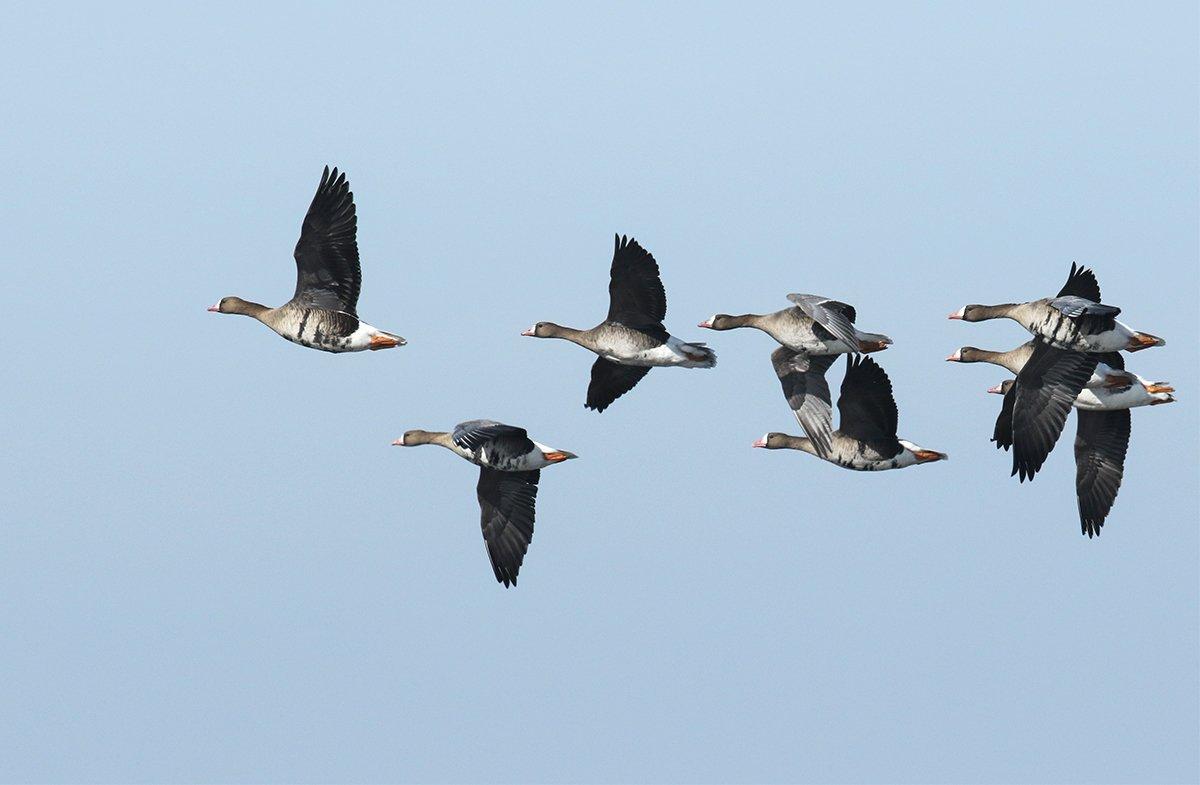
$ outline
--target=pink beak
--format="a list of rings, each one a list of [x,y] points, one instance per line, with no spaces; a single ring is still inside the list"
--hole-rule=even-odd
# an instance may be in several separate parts
[[[766,448],[766,439],[760,438],[753,442],[752,447],[755,448]]]
[[[403,437],[394,440],[391,444],[393,446],[405,446]]]
[[[527,329],[523,331],[522,331],[521,335],[530,337],[534,336],[534,333],[532,329]]]
[[[711,321],[706,320],[706,321],[699,322],[697,326],[701,328],[712,328]]]
[[[987,390],[988,393],[1003,394],[1002,385],[997,385],[992,387]]]
[[[219,312],[219,304],[216,305],[208,306],[207,311],[212,312]]]
[[[960,320],[963,318],[962,313],[962,309],[959,309],[948,316],[949,319],[954,320]]]
[[[948,361],[952,361],[957,362],[961,360],[961,354],[959,350],[957,350],[945,359]]]

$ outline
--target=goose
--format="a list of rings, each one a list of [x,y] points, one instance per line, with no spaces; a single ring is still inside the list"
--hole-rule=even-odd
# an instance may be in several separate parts
[[[1046,340],[1058,348],[1086,352],[1111,352],[1123,350],[1133,352],[1152,347],[1165,345],[1165,340],[1149,334],[1135,331],[1114,319],[1122,311],[1117,307],[1101,304],[1100,288],[1092,270],[1073,263],[1068,279],[1056,297],[1015,304],[985,305],[969,304],[949,315],[950,319],[976,322],[999,318],[1008,318],[1018,322],[1033,334]]]
[[[272,308],[236,297],[224,297],[207,311],[249,316],[258,320],[287,340],[302,346],[335,353],[385,349],[405,345],[406,339],[371,326],[358,318],[356,310],[361,284],[361,273],[356,236],[356,208],[345,174],[326,166],[319,185],[303,222],[301,234],[294,251],[297,268],[297,284],[293,298],[280,307]]]
[[[970,346],[961,347],[946,358],[947,361],[963,363],[985,362],[1003,367],[1015,374],[1019,373],[1032,355],[1040,339],[1034,339],[1006,352],[989,351]],[[1129,374],[1122,370],[1123,366],[1119,352],[1101,353],[1095,371],[1085,384],[1085,388],[1110,387],[1118,388],[1127,387],[1132,381]]]
[[[1098,535],[1114,503],[1122,481],[1131,428],[1131,408],[1144,405],[1156,405],[1173,402],[1173,388],[1162,382],[1148,382],[1135,374],[1128,374],[1136,380],[1125,390],[1103,387],[1093,390],[1085,389],[1072,404],[1077,411],[1077,431],[1074,446],[1076,465],[1076,495],[1082,533],[1090,538]],[[1003,408],[997,423],[993,441],[1006,450],[1012,445],[1012,418],[1005,415]],[[1009,379],[987,391],[1005,396],[1005,406],[1010,405],[1010,394],[1017,381]]]
[[[862,332],[855,328],[856,312],[853,306],[818,295],[792,293],[787,296],[795,306],[767,314],[748,314],[738,315],[716,314],[699,323],[699,327],[721,331],[745,327],[762,330],[786,348],[816,356],[882,351],[894,342],[886,335]]]
[[[607,318],[596,327],[580,330],[542,321],[522,332],[522,336],[565,339],[579,345],[599,355],[592,368],[585,408],[602,412],[618,398],[628,392],[654,367],[713,368],[716,363],[716,354],[703,343],[685,342],[669,334],[662,323],[666,312],[665,292],[655,258],[634,239],[616,235],[609,283],[610,305]]]
[[[1130,409],[1148,405],[1152,406],[1176,402],[1172,395],[1176,391],[1168,382],[1151,382],[1136,374],[1120,371],[1129,382],[1120,386],[1084,387],[1072,403],[1074,409],[1088,411],[1109,411]],[[988,389],[989,393],[1007,395],[1016,383],[1016,379],[1010,379]]]
[[[506,587],[516,586],[518,573],[533,535],[537,488],[542,468],[578,457],[573,453],[553,448],[530,439],[525,429],[490,420],[472,420],[459,423],[452,432],[409,430],[391,444],[406,447],[431,444],[444,447],[481,468],[476,493],[481,510],[482,533],[496,580]]]
[[[840,418],[839,429],[831,433],[831,447],[825,454],[821,453],[811,438],[790,436],[782,433],[768,433],[753,443],[753,447],[772,449],[792,449],[807,452],[844,468],[860,471],[882,471],[949,459],[947,454],[923,448],[913,443],[896,438],[898,415],[890,381],[883,369],[870,358],[861,356],[847,357],[847,369],[841,387],[838,403]]]

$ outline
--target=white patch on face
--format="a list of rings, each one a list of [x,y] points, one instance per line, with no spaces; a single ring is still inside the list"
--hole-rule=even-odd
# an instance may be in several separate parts
[[[965,306],[963,306],[954,313],[953,317],[960,319],[964,318],[965,312]]]

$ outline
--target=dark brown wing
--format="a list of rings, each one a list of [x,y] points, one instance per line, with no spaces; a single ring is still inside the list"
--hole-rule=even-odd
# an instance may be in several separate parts
[[[589,385],[585,407],[602,413],[614,400],[631,390],[651,369],[644,366],[631,366],[614,363],[603,358],[597,358],[591,369],[591,380]]]
[[[1012,420],[1013,463],[1012,475],[1020,475],[1021,481],[1033,478],[1056,443],[1074,401],[1090,377],[1097,364],[1096,355],[1063,350],[1040,341],[1017,377]]]
[[[838,405],[840,420],[838,429],[841,433],[868,444],[885,458],[893,457],[903,449],[897,438],[898,414],[890,381],[883,369],[869,357],[847,355],[847,370],[841,387]]]
[[[540,478],[540,470],[517,472],[509,472],[486,468],[481,468],[477,491],[481,512],[482,531],[489,557],[496,579],[507,587],[516,584],[518,573],[533,536],[537,484]]]
[[[1096,303],[1102,302],[1100,288],[1097,280],[1093,271],[1083,266],[1078,266],[1073,261],[1068,278],[1056,297],[1074,296],[1086,299]]]
[[[303,222],[301,234],[294,251],[298,276],[293,302],[306,306],[344,312],[356,317],[356,307],[361,285],[361,273],[356,236],[356,210],[346,177],[335,168],[331,171],[326,166],[319,186]]]
[[[633,239],[616,235],[615,247],[610,276],[610,306],[607,319],[631,327],[661,326],[666,312],[665,290],[661,281],[658,265],[652,255]]]
[[[1131,431],[1131,412],[1127,409],[1108,411],[1079,411],[1077,433],[1074,447],[1077,467],[1076,482],[1079,512],[1082,532],[1091,537],[1098,535],[1119,491]]]
[[[992,439],[998,449],[1009,450],[1013,442],[1013,431],[1012,420],[1017,391],[1017,386],[1014,382],[1004,393],[1001,410],[997,418]]]

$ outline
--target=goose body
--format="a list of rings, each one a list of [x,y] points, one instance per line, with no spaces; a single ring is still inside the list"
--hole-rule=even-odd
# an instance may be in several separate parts
[[[361,284],[361,273],[356,236],[357,220],[353,197],[344,174],[326,167],[305,219],[294,253],[297,269],[297,283],[294,297],[282,306],[272,308],[236,297],[226,297],[207,310],[214,312],[243,315],[257,319],[285,339],[305,347],[336,353],[383,349],[405,345],[406,339],[375,327],[359,319],[356,310]]]
[[[810,437],[796,437],[778,433],[768,433],[754,443],[754,447],[801,450],[846,469],[858,471],[879,471],[895,469],[947,459],[946,454],[924,448],[896,436],[898,414],[890,382],[885,372],[869,357],[849,357],[838,401],[840,420],[839,428],[829,434],[829,448],[823,449]]]
[[[1166,344],[1162,338],[1133,330],[1115,319],[1122,309],[1101,303],[1100,290],[1093,271],[1073,264],[1068,279],[1057,296],[1027,302],[995,305],[967,305],[952,313],[949,318],[973,322],[1002,318],[1011,319],[1056,348],[1088,353],[1126,351],[1132,352]]]
[[[542,468],[577,457],[572,453],[555,449],[530,439],[525,429],[490,420],[473,420],[460,423],[450,432],[411,430],[392,443],[397,446],[437,445],[480,467],[477,495],[481,511],[481,525],[487,551],[496,579],[507,587],[516,584],[519,571],[533,535],[536,496]]]
[[[1135,374],[1122,371],[1132,382],[1121,387],[1109,386],[1084,387],[1072,403],[1073,408],[1086,411],[1115,411],[1174,402],[1174,388],[1165,382],[1151,382]],[[989,389],[988,392],[1005,395],[1017,382],[1011,379]]]
[[[720,331],[742,328],[754,328],[766,333],[787,349],[815,356],[881,351],[893,342],[888,336],[860,331],[855,325],[856,312],[853,306],[818,295],[790,294],[787,298],[797,304],[792,307],[766,314],[747,314],[739,315],[715,314],[697,326]]]
[[[666,310],[666,300],[658,266],[652,255],[633,239],[616,236],[610,276],[610,305],[607,318],[595,327],[583,331],[549,322],[539,322],[521,334],[530,337],[563,339],[580,345],[599,356],[593,365],[585,407],[602,412],[617,398],[629,391],[654,367],[713,368],[716,363],[716,354],[703,343],[683,341],[669,334],[663,324]]]

